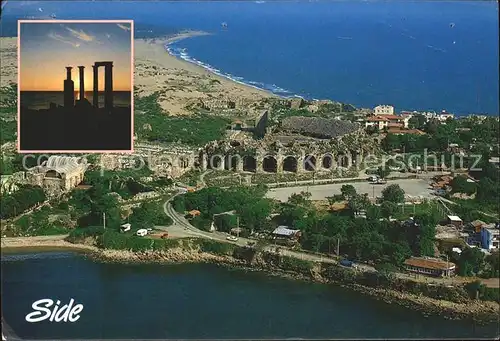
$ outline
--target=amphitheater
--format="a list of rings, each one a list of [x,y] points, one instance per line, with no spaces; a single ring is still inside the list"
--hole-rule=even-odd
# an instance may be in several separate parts
[[[230,170],[237,172],[266,173],[282,173],[327,172],[340,168],[349,169],[363,157],[376,151],[378,145],[365,134],[364,130],[358,124],[343,120],[296,116],[286,118],[275,126],[269,125],[269,118],[266,111],[258,120],[254,128],[236,135],[235,138],[211,142],[202,149],[198,158],[201,169]]]

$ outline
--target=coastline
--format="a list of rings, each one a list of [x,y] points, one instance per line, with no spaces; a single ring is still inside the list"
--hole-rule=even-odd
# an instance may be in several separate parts
[[[448,319],[461,320],[472,320],[476,323],[490,323],[497,321],[499,306],[497,302],[470,300],[460,303],[433,298],[426,296],[379,287],[370,287],[353,282],[347,282],[333,278],[326,278],[322,264],[315,263],[310,271],[302,271],[295,269],[285,269],[265,261],[261,258],[251,262],[228,255],[215,254],[199,250],[187,250],[182,247],[173,248],[166,251],[147,251],[135,252],[127,250],[100,249],[93,245],[93,239],[86,240],[82,243],[74,244],[60,239],[61,235],[55,238],[24,237],[2,238],[1,252],[6,255],[14,253],[25,252],[33,253],[51,251],[64,251],[80,253],[91,260],[99,262],[122,264],[184,264],[188,263],[213,264],[223,267],[250,272],[262,272],[268,275],[283,278],[345,287],[389,304],[396,304],[408,309],[421,312],[424,316],[433,315],[441,315]]]
[[[166,52],[172,57],[209,72],[228,81],[241,85],[254,90],[261,91],[271,96],[281,98],[287,98],[287,96],[280,95],[275,93],[270,90],[264,89],[255,85],[250,84],[246,82],[238,80],[210,66],[204,66],[203,67],[204,63],[191,60],[189,56],[186,58],[179,57],[174,54],[170,48],[170,45],[185,39],[196,37],[203,36],[213,35],[213,33],[202,31],[184,31],[165,38],[163,45]],[[290,97],[298,97],[302,98],[302,96],[293,95],[289,96]]]

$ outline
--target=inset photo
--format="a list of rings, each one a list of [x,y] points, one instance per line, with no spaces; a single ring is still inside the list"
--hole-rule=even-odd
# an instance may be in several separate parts
[[[133,152],[133,20],[110,21],[104,20],[19,20],[18,25],[18,82],[19,86],[18,109],[18,152],[23,153],[33,152],[56,153],[80,153]]]

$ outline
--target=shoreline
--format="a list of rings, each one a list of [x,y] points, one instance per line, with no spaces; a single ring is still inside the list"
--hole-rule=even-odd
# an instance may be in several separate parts
[[[19,237],[23,238],[32,238],[31,241],[16,242],[12,239],[18,238],[11,238],[6,244],[2,238],[1,254],[6,255],[18,253],[32,253],[56,251],[65,251],[79,253],[93,261],[108,263],[123,264],[188,264],[192,263],[201,264],[213,264],[227,268],[250,272],[261,272],[269,276],[295,280],[341,286],[382,301],[389,304],[396,304],[411,310],[421,312],[424,316],[439,315],[451,320],[471,320],[477,323],[490,323],[497,321],[498,303],[494,302],[471,300],[467,302],[461,303],[437,299],[421,295],[384,288],[370,287],[356,283],[347,283],[340,280],[328,279],[314,269],[309,272],[303,273],[295,270],[281,269],[271,264],[260,261],[253,263],[227,255],[219,255],[206,252],[174,248],[167,251],[147,251],[135,252],[124,250],[100,249],[95,246],[86,244],[75,244],[62,240],[32,240],[38,237]]]
[[[208,72],[213,75],[236,84],[246,87],[250,89],[265,93],[266,95],[284,99],[298,97],[302,98],[301,96],[295,95],[286,96],[275,93],[272,91],[231,77],[238,77],[229,75],[209,65],[199,61],[191,60],[191,56],[184,58],[178,56],[173,53],[169,46],[183,40],[196,37],[214,35],[214,33],[204,31],[192,30],[194,31],[188,30],[189,31],[184,31],[161,38],[155,38],[141,39],[151,44],[161,44],[166,53],[171,57],[186,64],[197,68],[201,71]],[[288,90],[284,89],[282,90],[286,91]]]

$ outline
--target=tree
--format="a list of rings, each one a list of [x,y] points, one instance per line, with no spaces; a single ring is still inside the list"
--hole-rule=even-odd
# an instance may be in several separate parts
[[[347,184],[346,185],[342,185],[341,189],[341,193],[345,199],[349,200],[349,198],[353,197],[357,194],[356,190],[353,185]]]
[[[400,188],[400,186],[396,184],[394,184],[387,186],[382,192],[382,197],[383,201],[387,201],[395,203],[403,203],[405,199],[405,194],[404,190]]]
[[[369,206],[366,211],[366,213],[367,219],[372,220],[377,220],[381,218],[382,217],[382,213],[380,208],[378,206],[374,205],[369,205]]]
[[[389,201],[385,201],[381,204],[380,208],[382,216],[386,218],[389,218],[393,216],[397,213],[398,209],[398,205],[396,203]]]
[[[377,175],[382,179],[384,179],[389,176],[390,172],[391,172],[389,168],[386,166],[384,167],[379,167],[376,172],[376,176]]]
[[[455,176],[451,182],[452,192],[455,193],[464,193],[470,195],[476,192],[476,183],[467,181],[467,177],[461,176]]]
[[[460,256],[459,261],[459,274],[462,276],[473,276],[479,273],[483,265],[485,256],[484,253],[477,248],[471,248],[469,247],[464,249]]]
[[[360,211],[364,210],[370,205],[370,201],[367,195],[368,194],[361,195],[357,194],[349,198],[348,205],[349,209],[355,214],[360,212]]]

